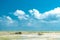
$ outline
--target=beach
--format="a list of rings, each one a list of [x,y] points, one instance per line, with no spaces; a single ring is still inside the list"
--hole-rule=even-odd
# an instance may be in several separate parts
[[[0,40],[60,40],[60,33],[59,32],[53,33],[55,32],[47,33],[49,32],[45,33],[42,33],[42,35],[38,35],[37,32],[35,34],[34,32],[30,33],[16,34],[13,33],[12,35],[10,32],[10,34],[7,32],[6,31],[4,35],[4,32],[1,33],[0,31],[1,36],[0,34]],[[3,34],[2,35],[2,33],[3,33]]]

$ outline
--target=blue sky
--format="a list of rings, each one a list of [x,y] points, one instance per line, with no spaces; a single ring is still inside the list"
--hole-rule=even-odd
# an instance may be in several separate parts
[[[60,11],[59,13],[60,9],[60,0],[0,0],[0,30],[26,30],[27,31],[28,30],[33,31],[31,30],[36,31],[42,31],[46,30],[47,31],[52,31],[50,30],[55,31],[56,31],[60,30],[60,26],[59,28],[60,24]]]

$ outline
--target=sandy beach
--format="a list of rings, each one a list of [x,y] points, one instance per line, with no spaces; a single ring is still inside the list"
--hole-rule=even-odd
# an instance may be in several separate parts
[[[60,33],[57,32],[57,33],[52,32],[54,33],[42,33],[42,35],[39,35],[36,33],[24,34],[26,33],[20,34],[10,34],[6,32],[5,33],[7,34],[4,34],[4,32],[0,32],[0,34],[3,33],[3,34],[4,35],[0,35],[0,40],[60,40]]]

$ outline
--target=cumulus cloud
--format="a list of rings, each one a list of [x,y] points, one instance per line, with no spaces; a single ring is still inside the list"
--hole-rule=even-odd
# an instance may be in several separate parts
[[[43,19],[43,17],[41,16],[43,16],[38,10],[34,9],[30,10],[29,9],[30,14],[36,18],[37,19]]]
[[[13,23],[13,20],[10,16],[6,16],[7,19],[9,23]]]
[[[21,10],[17,10],[14,13],[15,16],[17,16],[18,19],[22,20],[23,19],[23,20],[29,20],[29,18],[34,18],[39,20],[42,20],[42,21],[55,21],[55,20],[59,20],[60,19],[60,7],[55,8],[49,11],[47,11],[43,13],[40,13],[40,11],[38,11],[37,9],[28,10],[29,11],[30,15],[27,15],[24,11]],[[30,16],[30,15],[32,15]],[[32,17],[31,17],[32,16]]]
[[[56,20],[56,21],[60,19],[60,7],[58,7],[54,9],[43,13],[44,16],[46,20],[47,20],[51,21]]]
[[[17,21],[13,20],[10,16],[2,16],[4,17],[0,17],[0,24],[1,26],[12,27],[17,26],[18,22],[17,24]]]
[[[21,14],[21,16],[25,15],[25,12],[21,10],[15,10],[17,11],[13,14],[16,16],[20,16]]]
[[[60,19],[60,7],[58,7],[49,11],[43,12],[45,13],[39,13],[41,12],[36,9],[28,10],[29,13],[27,14],[22,10],[16,10],[13,14],[15,18],[15,16],[19,19],[13,19],[12,17],[8,16],[0,17],[0,25],[4,23],[5,25],[12,26],[10,25],[15,26],[23,27],[22,26],[24,27],[27,26],[36,27],[40,27],[47,26],[45,27],[52,25],[50,26],[54,26],[59,25]],[[36,19],[37,19],[37,20],[36,21]]]
[[[14,15],[18,17],[18,19],[22,20],[23,19],[28,20],[26,19],[30,16],[28,15],[26,15],[24,11],[20,10],[16,10],[14,13]]]
[[[42,13],[41,13],[37,10],[35,9],[29,10],[30,14],[32,15],[37,19],[47,21],[55,21],[56,19],[56,21],[60,19],[60,7],[56,7],[58,8],[55,8],[52,10]]]

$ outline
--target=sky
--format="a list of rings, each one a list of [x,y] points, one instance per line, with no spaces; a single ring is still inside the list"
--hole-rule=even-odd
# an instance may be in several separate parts
[[[0,31],[3,31],[1,30],[6,31],[10,31],[10,30],[14,31],[18,30],[27,31],[60,31],[60,0],[0,0]]]

